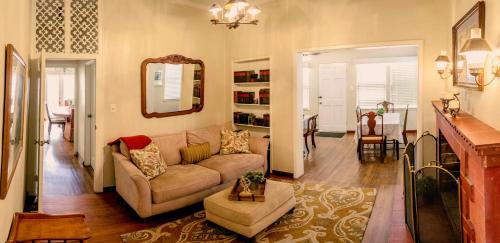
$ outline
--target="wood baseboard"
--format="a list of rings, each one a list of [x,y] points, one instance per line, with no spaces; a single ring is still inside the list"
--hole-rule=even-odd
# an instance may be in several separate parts
[[[293,173],[278,171],[277,170],[273,170],[271,173],[271,175],[286,177],[291,178],[293,179],[294,177]]]

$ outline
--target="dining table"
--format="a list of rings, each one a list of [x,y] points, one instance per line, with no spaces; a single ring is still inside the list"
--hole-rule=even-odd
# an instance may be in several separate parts
[[[402,140],[401,125],[401,114],[396,112],[397,113],[383,113],[383,133],[387,138],[387,140],[393,140],[400,141]],[[382,126],[382,117],[378,116],[377,115],[376,119],[375,134],[381,134]],[[368,117],[364,116],[361,120],[362,126],[362,133],[367,134],[369,130],[367,123]],[[359,136],[354,136],[357,137]]]

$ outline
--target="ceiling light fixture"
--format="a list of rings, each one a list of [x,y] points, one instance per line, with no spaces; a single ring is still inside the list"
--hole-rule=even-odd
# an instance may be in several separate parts
[[[221,24],[225,25],[230,29],[234,29],[238,27],[243,24],[257,25],[258,23],[257,16],[262,12],[258,7],[252,6],[245,0],[229,0],[223,7],[218,4],[212,4],[208,11],[211,13],[212,17],[211,21],[213,25]]]

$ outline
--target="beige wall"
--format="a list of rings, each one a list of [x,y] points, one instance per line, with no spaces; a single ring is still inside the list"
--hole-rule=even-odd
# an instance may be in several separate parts
[[[0,78],[1,107],[3,107],[5,63],[5,44],[12,43],[27,63],[30,47],[30,23],[31,5],[29,0],[19,0],[15,1],[9,0],[0,0]],[[9,191],[5,200],[0,200],[0,242],[5,242],[9,232],[12,218],[15,212],[22,211],[24,202],[24,190],[25,156],[23,151],[16,169]],[[1,109],[0,116],[3,117],[3,109]],[[26,128],[25,130],[24,138],[26,138]]]
[[[500,102],[500,81],[496,81],[484,88],[484,92],[461,90],[461,96],[460,98],[466,111],[472,114],[496,129],[500,129],[500,109],[498,109],[498,105]],[[496,53],[500,55],[500,1],[496,0],[485,0],[486,10],[485,37],[488,41]],[[452,5],[452,23],[449,27],[451,32],[452,25],[458,21],[477,1],[475,0],[453,0]],[[491,80],[490,65],[486,65],[487,80]],[[451,38],[447,46],[451,51]],[[451,84],[451,78],[448,82]]]
[[[223,123],[230,120],[225,116],[226,96],[224,73],[225,35],[224,28],[213,27],[209,22],[206,9],[199,9],[175,4],[173,0],[149,0],[145,1],[123,0],[105,0],[103,4],[103,58],[102,63],[104,91],[104,127],[96,131],[101,132],[105,143],[121,136],[140,134],[151,135],[176,132],[182,130]],[[181,54],[192,58],[204,60],[206,68],[205,105],[202,112],[188,115],[157,119],[146,119],[141,115],[140,74],[140,65],[145,58],[165,56],[170,54]],[[114,185],[113,167],[111,158],[104,153],[104,186]],[[117,104],[117,112],[110,113],[110,104]]]
[[[434,62],[435,56],[449,41],[450,4],[449,0],[359,0],[355,1],[349,0],[281,0],[268,2],[262,6],[261,23],[257,26],[244,26],[229,32],[228,37],[229,50],[226,61],[229,67],[231,60],[263,56],[271,56],[272,98],[272,117],[281,119],[272,119],[273,153],[274,169],[287,172],[297,171],[297,166],[301,158],[301,147],[296,147],[298,134],[293,128],[295,122],[293,116],[297,107],[295,99],[295,55],[297,51],[313,48],[407,40],[423,40],[423,81],[421,85],[422,92],[419,97],[421,110],[418,120],[424,130],[435,130],[433,111],[429,100],[437,99],[444,88],[444,84],[435,73]],[[232,74],[228,70],[226,87],[230,87]],[[228,95],[225,102],[230,103],[230,95]],[[232,114],[227,113],[227,120]]]

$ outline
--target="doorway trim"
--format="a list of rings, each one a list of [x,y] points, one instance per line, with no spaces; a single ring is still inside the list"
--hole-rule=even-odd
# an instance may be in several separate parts
[[[102,131],[104,126],[103,115],[104,117],[104,83],[102,82],[103,78],[103,62],[100,55],[88,54],[84,55],[80,54],[45,54],[44,61],[76,61],[95,60],[96,64],[95,83],[94,89],[95,99],[95,138],[93,148],[95,152],[95,163],[93,183],[93,188],[94,192],[103,192],[103,181],[104,159],[104,150],[99,148],[104,148],[105,144]]]
[[[424,49],[424,40],[415,40],[389,41],[382,42],[360,43],[356,44],[340,45],[307,48],[303,49],[296,49],[292,54],[294,57],[293,73],[295,74],[293,78],[294,86],[293,104],[295,108],[293,114],[293,122],[294,166],[294,178],[300,178],[304,173],[303,148],[303,139],[302,132],[303,127],[302,92],[302,71],[298,67],[301,60],[301,54],[309,52],[316,52],[320,51],[344,49],[370,47],[394,46],[403,45],[415,45],[418,49],[418,62],[419,66],[418,75],[418,90],[417,101],[419,109],[417,109],[417,136],[419,136],[423,128],[423,100],[419,98],[423,91],[423,81]]]

